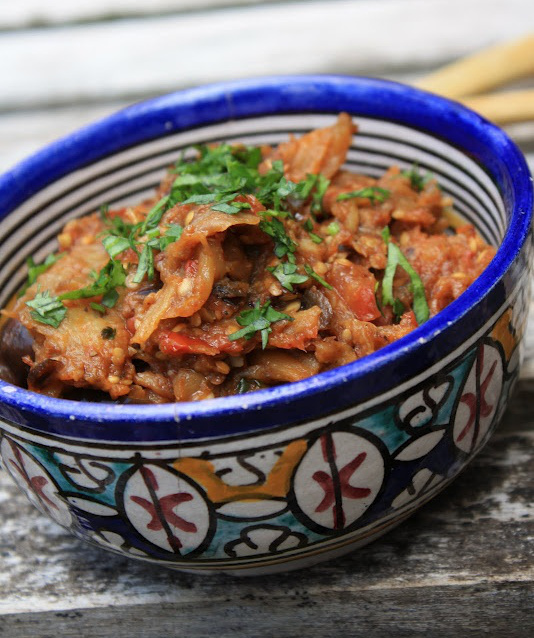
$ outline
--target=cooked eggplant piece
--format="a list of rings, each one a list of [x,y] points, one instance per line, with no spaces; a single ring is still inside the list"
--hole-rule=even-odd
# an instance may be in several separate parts
[[[327,298],[315,285],[306,290],[302,297],[303,301],[303,308],[309,308],[313,306],[319,306],[322,312],[321,314],[319,326],[322,331],[327,328],[332,317],[333,310],[331,304]]]
[[[16,320],[10,318],[4,324],[0,333],[0,378],[10,383],[23,387],[27,387],[27,379],[29,370],[29,366],[22,361],[23,357],[28,357],[33,358],[33,339],[28,331],[23,324]]]

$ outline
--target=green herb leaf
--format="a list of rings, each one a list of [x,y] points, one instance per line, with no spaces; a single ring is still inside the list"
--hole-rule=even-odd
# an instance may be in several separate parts
[[[39,290],[32,301],[27,301],[25,304],[33,310],[29,313],[35,321],[58,328],[65,317],[67,313],[67,309],[58,297],[52,297],[49,291],[44,291],[42,294]]]
[[[340,229],[340,224],[336,221],[332,221],[327,227],[327,233],[332,236],[334,236],[339,233]]]
[[[242,311],[236,319],[240,326],[245,326],[241,329],[227,336],[231,342],[240,338],[251,339],[257,332],[261,332],[262,346],[264,350],[268,342],[268,336],[272,331],[271,324],[281,320],[286,320],[293,321],[292,317],[284,313],[279,312],[272,308],[269,300],[261,307],[259,301],[257,301],[254,308]]]
[[[100,295],[105,295],[119,286],[123,286],[126,278],[126,273],[121,262],[111,259],[100,271],[95,282],[83,288],[64,293],[58,297],[60,300],[88,298]]]
[[[296,243],[288,235],[283,224],[279,219],[272,218],[267,220],[262,220],[259,225],[260,229],[271,237],[273,238],[275,245],[274,252],[277,257],[280,258],[287,256],[288,260],[294,263],[294,253],[297,247]]]
[[[116,304],[119,298],[119,292],[114,288],[113,288],[104,293],[101,301],[102,305],[108,308],[113,308]]]
[[[318,179],[318,175],[314,174],[308,174],[305,179],[298,182],[294,191],[294,198],[301,202],[305,202],[310,196],[317,183]]]
[[[125,237],[121,237],[114,235],[108,235],[102,239],[102,243],[104,247],[112,259],[116,257],[117,255],[130,248],[130,243],[129,239]]]
[[[222,203],[216,204],[211,207],[212,210],[221,212],[229,214],[235,214],[239,212],[244,209],[250,209],[251,205],[247,202],[233,202],[232,204]]]
[[[100,314],[105,314],[106,312],[106,307],[101,304],[95,303],[96,302],[91,302],[90,305],[90,307],[96,311],[102,313]]]
[[[183,227],[178,224],[170,224],[165,232],[164,236],[158,238],[156,247],[161,251],[164,251],[168,245],[169,245],[180,239],[183,232]]]
[[[255,379],[249,379],[242,377],[239,381],[237,385],[237,393],[242,394],[261,389],[263,387],[262,383]]]
[[[337,197],[337,201],[342,201],[354,198],[367,198],[373,203],[381,203],[390,197],[390,190],[373,186],[341,194]]]
[[[313,213],[318,214],[322,212],[323,208],[323,198],[330,184],[330,180],[320,173],[318,176],[318,180],[315,191],[312,198],[312,204],[311,209]]]
[[[136,273],[133,279],[133,283],[141,283],[146,274],[148,280],[152,280],[154,276],[154,255],[152,246],[147,243],[143,246]]]
[[[388,231],[388,251],[387,262],[382,283],[382,300],[384,304],[392,306],[395,314],[397,315],[399,310],[399,300],[396,300],[393,295],[393,281],[397,266],[403,268],[410,278],[411,286],[413,294],[413,310],[419,326],[429,318],[429,309],[425,294],[424,286],[419,276],[408,261],[398,246],[389,240],[389,228]]]
[[[21,297],[32,284],[37,280],[38,276],[46,271],[63,256],[64,253],[60,253],[48,255],[42,264],[36,265],[32,257],[28,257],[26,261],[28,271],[27,280],[19,292],[17,297]]]
[[[313,232],[314,226],[312,220],[308,218],[305,222],[304,221],[303,227],[308,233],[313,242],[317,244],[321,243],[323,240],[320,236]]]
[[[145,234],[148,229],[155,228],[159,224],[163,215],[167,208],[167,204],[169,203],[170,197],[168,194],[159,200],[148,213],[147,216],[141,226],[140,231],[141,236]]]
[[[116,329],[115,329],[110,326],[106,326],[106,327],[102,329],[101,334],[102,338],[107,340],[111,340],[115,338],[116,334]]]
[[[432,173],[428,172],[424,175],[420,172],[420,168],[416,162],[411,169],[401,171],[401,175],[409,179],[411,186],[415,191],[419,192],[423,190],[425,186],[433,177]]]
[[[334,288],[319,275],[307,264],[304,267],[308,275],[317,281],[322,285],[328,289],[332,290]]]
[[[269,267],[267,268],[286,290],[293,291],[293,284],[300,284],[305,282],[309,279],[306,275],[302,275],[298,273],[296,264],[285,262],[273,267]]]

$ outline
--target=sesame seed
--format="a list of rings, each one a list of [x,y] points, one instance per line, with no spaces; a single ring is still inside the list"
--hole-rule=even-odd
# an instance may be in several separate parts
[[[221,373],[224,374],[228,374],[230,370],[230,366],[226,363],[222,361],[217,361],[215,364],[216,369]]]
[[[188,278],[186,278],[179,284],[178,289],[178,293],[185,296],[185,295],[189,294],[192,290],[193,285],[192,284],[192,280]]]

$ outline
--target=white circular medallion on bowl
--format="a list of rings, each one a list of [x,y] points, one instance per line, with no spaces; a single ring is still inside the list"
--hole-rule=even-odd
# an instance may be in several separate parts
[[[210,518],[208,506],[203,496],[185,477],[155,464],[146,464],[139,467],[128,479],[124,487],[124,509],[130,522],[142,536],[157,546],[177,554],[187,554],[198,548],[206,538],[209,530]]]
[[[473,453],[479,449],[484,442],[494,418],[500,398],[503,380],[503,364],[501,354],[495,346],[485,343],[479,347],[463,388],[454,417],[453,435],[454,443],[458,448],[467,453]]]
[[[298,506],[310,520],[324,528],[332,530],[344,529],[362,516],[375,499],[382,485],[384,474],[384,460],[381,453],[376,446],[367,439],[353,433],[341,431],[323,434],[307,451],[296,472],[294,483],[295,496]]]

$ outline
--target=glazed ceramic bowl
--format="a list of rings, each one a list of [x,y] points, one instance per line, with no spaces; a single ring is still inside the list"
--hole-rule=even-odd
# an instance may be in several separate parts
[[[55,143],[0,178],[0,303],[4,306],[23,281],[25,257],[43,258],[54,247],[53,238],[68,219],[94,211],[103,203],[136,203],[157,184],[169,164],[192,143],[221,141],[271,144],[333,122],[338,111],[350,112],[360,129],[347,158],[350,168],[378,177],[392,163],[408,169],[415,162],[435,175],[445,193],[453,196],[459,213],[477,227],[484,239],[500,248],[484,274],[454,303],[409,335],[366,358],[300,382],[245,395],[194,403],[149,406],[85,403],[49,398],[0,382],[1,452],[4,466],[37,507],[79,537],[120,553],[179,569],[256,574],[305,566],[366,544],[392,528],[447,485],[484,445],[505,409],[518,369],[529,296],[532,196],[531,180],[522,155],[501,130],[457,104],[398,84],[369,79],[323,76],[269,78],[193,89],[138,104]]]

